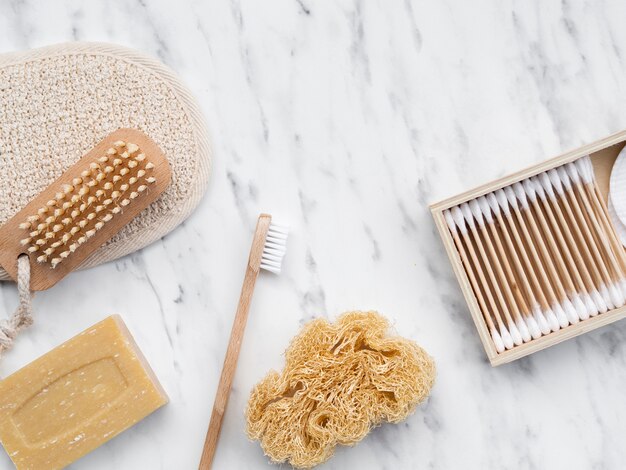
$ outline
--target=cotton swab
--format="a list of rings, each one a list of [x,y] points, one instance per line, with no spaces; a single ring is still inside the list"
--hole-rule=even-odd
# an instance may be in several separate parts
[[[566,171],[562,168],[549,171],[554,171],[565,189],[567,197],[574,210],[576,217],[571,221],[582,228],[586,242],[590,248],[597,266],[608,290],[612,303],[614,307],[621,307],[624,303],[624,299],[622,293],[617,289],[610,276],[599,251],[594,238],[591,233],[585,218],[579,204]]]
[[[471,231],[488,274],[500,305],[501,310],[507,322],[508,329],[515,344],[520,346],[524,341],[515,323],[512,318],[507,304],[502,294],[502,289],[498,288],[500,285],[491,265],[490,259],[486,253],[475,223],[471,210],[468,203],[462,203],[460,207],[464,218]]]
[[[460,255],[471,285],[490,332],[494,344],[497,352],[500,353],[505,350],[505,346],[503,340],[494,324],[490,313],[486,304],[476,277],[473,266],[468,259],[467,254],[458,234],[457,228],[453,218],[449,210],[445,210],[443,214],[449,229],[452,234],[455,245]],[[511,347],[514,345],[511,340]],[[496,306],[492,304],[492,309]]]
[[[599,312],[604,313],[609,309],[606,300],[606,296],[600,294],[596,286],[600,286],[601,280],[594,281],[587,267],[588,263],[595,270],[595,265],[584,260],[579,244],[575,241],[571,231],[563,213],[559,198],[555,192],[550,179],[547,173],[542,173],[536,176],[536,180],[545,192],[549,199],[552,208],[558,219],[558,223],[570,249],[570,253],[574,256],[576,266],[585,284],[587,291],[592,298]],[[598,272],[595,278],[600,278]],[[569,205],[563,204],[568,209]]]
[[[486,196],[487,202],[494,213],[504,235],[507,244],[520,278],[521,278],[530,300],[532,312],[541,332],[545,335],[551,332],[546,316],[555,317],[551,311],[547,300],[540,285],[522,242],[517,231],[517,229],[511,217],[510,209],[503,192],[501,192],[502,205],[495,193],[491,193]],[[508,230],[506,220],[511,225],[510,230],[516,243],[519,253],[519,257]],[[528,285],[527,275],[532,285]],[[524,264],[520,263],[520,255]]]
[[[459,207],[455,207],[451,209],[451,214],[457,227],[460,231],[468,251],[469,251],[472,262],[476,268],[480,280],[485,290],[493,314],[498,326],[503,343],[507,349],[511,349],[515,344],[512,337],[503,321],[495,302],[494,297],[482,268],[482,266],[477,256],[468,231],[464,215]],[[503,302],[502,295],[498,295],[497,284],[492,284],[501,306]],[[480,253],[484,260],[484,249],[483,249]]]
[[[531,341],[531,335],[526,324],[521,315],[529,312],[528,307],[518,289],[511,289],[511,286],[515,287],[517,283],[512,272],[498,236],[495,232],[495,228],[489,207],[485,200],[486,211],[484,214],[481,208],[480,198],[469,202],[469,206],[475,219],[478,223],[489,252],[491,256],[500,280],[504,287],[506,296],[516,324],[524,342]],[[487,230],[487,226],[493,229],[492,233],[494,240],[491,239]],[[493,245],[494,241],[498,250],[498,254],[494,249]]]
[[[563,257],[567,264],[566,270],[569,270],[575,285],[570,287],[579,295],[584,304],[584,313],[579,312],[579,316],[582,320],[586,319],[590,316],[595,316],[599,311],[598,304],[597,306],[589,292],[594,292],[606,310],[606,305],[593,286],[593,283],[589,282],[589,288],[585,285],[578,268],[573,258],[569,247],[565,240],[560,227],[555,217],[553,209],[549,202],[549,199],[538,177],[532,177],[530,180],[538,197],[541,201],[543,209],[547,216],[555,235]]]
[[[517,282],[512,270],[507,254],[500,240],[490,208],[485,195],[476,199],[481,212],[485,219],[497,248],[508,279],[518,303],[522,315],[518,320],[522,325],[518,324],[518,328],[522,334],[526,328],[534,340],[541,337],[541,332],[520,289],[517,286]],[[529,285],[525,273],[518,271],[518,276],[529,300],[536,302]],[[507,238],[509,249],[511,248],[510,238]],[[509,256],[516,258],[514,252]],[[502,228],[503,233],[506,228]]]
[[[576,315],[568,318],[571,324],[576,323],[580,320],[589,318],[589,314],[574,285],[552,232],[549,227],[545,217],[538,202],[535,187],[529,178],[521,183],[534,210],[534,214],[538,220],[544,237],[546,238],[551,252],[555,261],[565,288],[565,293],[574,306]]]
[[[553,289],[552,285],[542,261],[535,247],[535,243],[529,232],[524,219],[521,213],[516,196],[511,187],[506,187],[503,190],[507,200],[511,207],[525,240],[526,245],[531,252],[534,264],[542,281],[546,293],[549,301],[551,310],[554,314],[553,318],[547,317],[552,330],[555,331],[569,324],[562,306]]]
[[[566,170],[582,201],[588,216],[594,225],[598,237],[613,271],[622,293],[626,296],[626,272],[620,252],[623,256],[624,250],[620,249],[616,252],[611,236],[615,234],[611,228],[607,228],[601,216],[596,213],[596,209],[592,205],[591,198],[577,166],[573,163],[565,164]]]
[[[519,201],[535,239],[535,241],[544,260],[544,263],[552,280],[558,299],[566,317],[559,318],[561,327],[566,327],[570,323],[578,321],[576,310],[567,296],[555,266],[554,261],[550,256],[548,250],[542,237],[530,208],[523,186],[519,183],[514,183],[512,187],[515,195]]]

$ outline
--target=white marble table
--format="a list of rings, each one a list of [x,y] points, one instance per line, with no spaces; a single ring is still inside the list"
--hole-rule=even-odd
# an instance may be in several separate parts
[[[626,455],[623,439],[626,432],[626,322],[614,324],[507,366],[490,368],[426,206],[430,203],[626,127],[626,5],[618,0],[569,2],[434,1],[418,2],[280,0],[273,2],[244,1],[46,2],[10,0],[0,3],[0,52],[75,40],[108,41],[130,46],[156,56],[177,71],[197,96],[210,127],[215,147],[214,173],[206,199],[186,223],[154,246],[117,262],[71,276],[60,287],[36,296],[36,324],[0,363],[3,377],[108,314],[121,312],[169,394],[171,404],[70,468],[77,469],[196,469],[242,278],[255,215],[268,210],[290,223],[292,234],[283,276],[264,275],[258,285],[216,460],[215,469],[271,469],[259,446],[245,438],[243,410],[250,389],[269,368],[281,368],[284,347],[305,321],[318,316],[332,317],[346,309],[377,309],[392,319],[398,331],[422,344],[436,359],[439,374],[431,399],[403,424],[381,426],[355,448],[341,449],[323,469],[488,468],[530,469],[541,468],[621,468]],[[0,288],[3,315],[17,303],[13,285]],[[0,469],[13,468],[2,451]]]

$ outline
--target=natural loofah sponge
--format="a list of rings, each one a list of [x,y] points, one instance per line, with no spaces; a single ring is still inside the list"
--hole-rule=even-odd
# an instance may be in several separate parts
[[[435,364],[428,354],[414,342],[398,336],[387,336],[389,322],[376,312],[346,312],[333,324],[321,318],[308,323],[292,341],[286,352],[286,366],[281,374],[271,371],[252,391],[246,412],[248,437],[259,440],[266,454],[276,463],[287,461],[295,467],[310,468],[325,461],[331,457],[337,444],[354,445],[366,436],[370,429],[385,420],[394,423],[404,420],[429,394],[435,378]]]

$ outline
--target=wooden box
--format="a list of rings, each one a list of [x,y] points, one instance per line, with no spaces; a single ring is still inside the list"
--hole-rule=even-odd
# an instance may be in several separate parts
[[[617,156],[626,144],[626,130],[550,159],[526,169],[434,204],[430,208],[452,266],[468,305],[472,317],[491,365],[495,366],[507,363],[620,319],[626,315],[626,305],[608,311],[558,330],[502,352],[498,353],[480,308],[444,215],[446,210],[538,174],[589,155],[593,166],[597,187],[602,198],[607,202],[610,173]]]

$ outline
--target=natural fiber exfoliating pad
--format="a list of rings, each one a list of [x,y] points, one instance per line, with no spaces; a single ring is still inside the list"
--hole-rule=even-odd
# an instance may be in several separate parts
[[[83,263],[81,267],[90,267],[115,259],[139,249],[162,237],[183,221],[197,205],[206,189],[211,167],[211,152],[206,128],[198,108],[191,95],[170,70],[157,61],[132,50],[108,44],[78,42],[58,45],[27,51],[0,55],[0,116],[6,117],[0,124],[0,224],[4,223],[106,136],[119,128],[130,128],[142,130],[161,148],[171,165],[172,181],[163,194]],[[0,280],[10,279],[5,271],[0,268]]]
[[[246,412],[248,436],[252,439],[258,439],[266,454],[275,462],[288,462],[297,468],[310,468],[332,457],[336,444],[354,445],[366,436],[370,429],[384,421],[396,423],[406,418],[428,397],[435,378],[435,365],[429,355],[413,341],[397,336],[388,336],[389,322],[376,312],[348,312],[339,317],[334,324],[320,318],[308,323],[292,341],[286,352],[286,363],[282,372],[270,371],[252,391]]]

